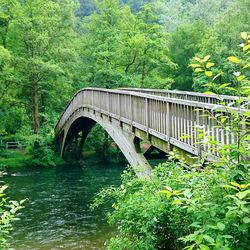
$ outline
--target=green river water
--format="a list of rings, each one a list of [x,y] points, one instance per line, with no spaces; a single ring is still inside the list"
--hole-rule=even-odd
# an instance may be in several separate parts
[[[40,168],[28,168],[7,171],[8,175],[1,179],[9,185],[7,194],[11,199],[20,200],[28,198],[25,206],[18,215],[21,220],[14,222],[14,230],[11,235],[10,246],[17,250],[54,250],[65,249],[69,250],[78,249],[105,249],[104,245],[105,241],[116,234],[116,228],[107,224],[105,214],[110,208],[109,206],[93,211],[90,210],[89,205],[100,188],[112,185],[118,186],[121,182],[120,177],[124,167],[120,165],[86,164],[81,165],[70,165],[48,169]]]

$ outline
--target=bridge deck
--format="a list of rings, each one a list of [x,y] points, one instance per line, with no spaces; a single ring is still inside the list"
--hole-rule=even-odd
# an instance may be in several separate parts
[[[206,155],[206,159],[209,160],[220,154],[217,146],[210,147],[200,143],[200,139],[198,135],[198,129],[204,133],[204,135],[209,135],[213,137],[215,141],[224,144],[234,143],[236,140],[236,135],[218,127],[219,125],[215,119],[211,119],[207,116],[208,112],[213,116],[218,116],[219,111],[222,118],[230,109],[230,112],[245,112],[246,110],[218,105],[218,98],[214,96],[197,93],[188,92],[172,91],[143,90],[133,89],[123,89],[113,90],[93,88],[85,88],[77,92],[69,103],[59,120],[55,129],[55,136],[59,134],[67,122],[78,112],[82,109],[89,109],[119,121],[121,125],[124,123],[147,133],[149,139],[151,135],[166,142],[169,150],[171,144],[176,146],[190,153],[199,157],[203,154]],[[227,103],[236,101],[237,97],[223,96]]]

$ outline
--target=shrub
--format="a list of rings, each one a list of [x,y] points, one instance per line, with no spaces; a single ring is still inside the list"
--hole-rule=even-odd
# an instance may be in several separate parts
[[[53,167],[61,163],[62,163],[62,159],[55,153],[54,142],[53,138],[50,136],[34,135],[30,140],[29,145],[29,150],[32,155],[32,159],[30,163],[32,166]]]
[[[7,240],[9,236],[9,234],[12,229],[12,224],[11,226],[12,221],[16,219],[15,214],[22,208],[22,204],[23,204],[25,200],[23,200],[19,202],[13,200],[9,200],[9,199],[5,197],[5,190],[6,190],[8,186],[1,183],[0,186],[0,249],[6,249],[8,246]],[[2,176],[4,172],[0,172],[0,176]]]
[[[194,169],[189,171],[183,170],[183,166],[179,163],[164,163],[155,169],[150,181],[146,179],[138,179],[133,173],[131,169],[125,171],[122,177],[122,185],[116,189],[112,187],[106,190],[102,190],[96,198],[93,207],[98,206],[102,203],[109,200],[109,196],[115,198],[115,202],[112,206],[114,211],[108,215],[109,222],[118,226],[119,233],[117,237],[111,239],[108,244],[108,249],[178,249],[186,246],[186,249],[247,249],[249,241],[250,209],[249,210],[250,192],[250,179],[248,175],[240,185],[231,179],[231,170],[222,168],[207,168],[199,172]]]

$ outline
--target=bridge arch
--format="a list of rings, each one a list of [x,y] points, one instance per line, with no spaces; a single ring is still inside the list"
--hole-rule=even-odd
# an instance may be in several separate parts
[[[107,132],[119,148],[136,173],[140,177],[148,176],[152,170],[148,162],[142,153],[138,151],[138,145],[136,145],[135,135],[130,132],[130,130],[120,126],[119,121],[111,121],[110,117],[96,112],[92,110],[88,109],[80,109],[67,123],[62,131],[59,135],[63,134],[63,139],[61,143],[61,155],[63,158],[65,150],[72,140],[82,131],[82,136],[79,151],[82,147],[91,130],[97,122],[106,132]]]

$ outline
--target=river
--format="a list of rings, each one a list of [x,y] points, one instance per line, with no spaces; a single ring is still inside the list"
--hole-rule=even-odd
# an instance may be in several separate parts
[[[14,229],[11,235],[10,246],[17,250],[37,250],[82,249],[86,250],[91,249],[105,249],[103,242],[116,234],[115,227],[108,225],[106,221],[105,214],[110,208],[109,206],[93,211],[89,208],[89,205],[100,188],[112,185],[118,186],[121,181],[120,175],[125,167],[119,165],[105,164],[84,164],[82,165],[67,165],[49,169],[41,168],[25,168],[17,170],[7,170],[8,175],[2,178],[9,186],[7,194],[11,199],[20,200],[28,198],[25,206],[17,216],[21,219],[14,223]]]

